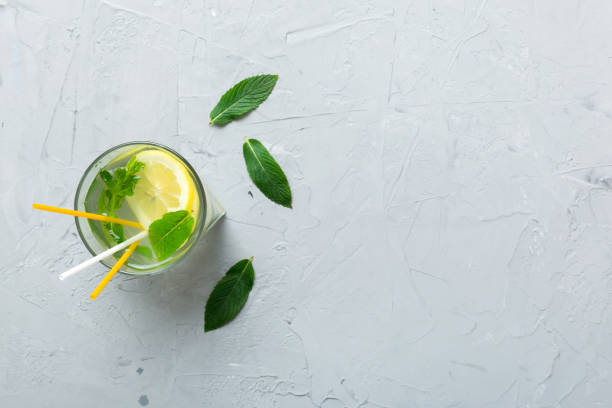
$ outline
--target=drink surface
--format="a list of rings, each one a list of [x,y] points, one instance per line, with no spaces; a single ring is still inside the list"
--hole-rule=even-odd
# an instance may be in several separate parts
[[[140,222],[146,228],[156,219],[161,218],[167,211],[188,210],[197,220],[200,204],[200,199],[195,187],[192,173],[181,160],[170,152],[153,145],[140,145],[111,159],[105,167],[101,169],[113,174],[116,169],[125,167],[132,157],[144,163],[144,168],[136,174],[140,177],[134,188],[134,195],[123,200],[120,207],[115,210],[114,217]],[[127,262],[127,267],[145,272],[167,264],[173,260],[158,261],[147,237],[141,241],[137,249]],[[100,214],[99,201],[100,197],[106,185],[99,174],[93,180],[87,191],[84,202],[86,211]],[[111,232],[101,222],[89,221],[91,231],[96,240],[105,248],[110,248],[118,243],[117,238],[112,236]],[[124,239],[128,239],[141,231],[131,227],[123,226]],[[190,245],[190,239],[185,245]]]

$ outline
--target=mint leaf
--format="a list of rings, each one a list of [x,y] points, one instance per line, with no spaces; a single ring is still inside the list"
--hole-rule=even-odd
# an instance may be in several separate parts
[[[116,168],[112,173],[107,170],[100,170],[99,175],[103,182],[102,190],[98,199],[98,214],[107,215],[112,217],[116,216],[115,212],[122,206],[125,196],[129,196],[133,195],[135,186],[139,179],[138,172],[144,168],[144,163],[137,161],[134,155],[125,166]],[[123,226],[119,224],[114,224],[106,222],[102,222],[103,227],[111,241],[118,243],[123,242],[125,238]]]
[[[110,187],[114,184],[112,175],[106,170],[102,170],[101,172],[100,170],[100,175],[106,185]]]
[[[278,79],[278,75],[273,75],[265,74],[247,78],[239,82],[226,92],[210,113],[210,124],[224,125],[236,118],[258,107],[269,95],[272,91]]]
[[[206,304],[204,332],[207,332],[218,328],[226,324],[230,321],[240,312],[247,300],[254,283],[255,276],[252,264],[253,257],[240,261],[230,268],[224,277],[218,282],[210,295]]]
[[[125,240],[125,236],[123,226],[124,225],[112,223],[104,223],[107,224],[111,224],[108,228],[108,232],[115,242],[119,243],[124,241]]]
[[[245,138],[245,142],[243,145],[243,153],[248,173],[253,182],[265,196],[274,202],[285,207],[292,208],[292,194],[286,177],[281,168],[265,147],[258,140]]]
[[[133,155],[126,166],[126,169],[129,174],[135,174],[141,170],[145,167],[144,163],[141,162],[136,159],[136,155]]]
[[[149,239],[153,250],[160,261],[165,259],[172,255],[182,246],[192,233],[194,223],[194,219],[186,209],[174,212],[169,212],[165,214],[159,219],[153,222],[149,227]]]
[[[135,252],[149,259],[153,259],[153,253],[151,249],[151,248],[142,245],[138,245],[135,249],[134,253]]]

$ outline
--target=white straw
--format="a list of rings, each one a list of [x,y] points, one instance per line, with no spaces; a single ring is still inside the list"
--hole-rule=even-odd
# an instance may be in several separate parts
[[[102,260],[125,248],[131,244],[146,237],[148,230],[144,230],[139,233],[117,245],[107,250],[102,252],[96,256],[80,264],[61,274],[58,279],[63,280]]]

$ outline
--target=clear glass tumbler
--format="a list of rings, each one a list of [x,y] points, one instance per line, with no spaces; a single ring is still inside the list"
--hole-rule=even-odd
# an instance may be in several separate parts
[[[223,217],[225,210],[201,181],[194,169],[183,157],[173,150],[165,146],[151,142],[130,142],[113,147],[101,154],[85,171],[78,185],[75,197],[74,206],[75,210],[97,213],[97,203],[104,183],[99,176],[101,170],[111,170],[125,165],[134,154],[150,150],[158,150],[170,155],[183,165],[185,170],[194,186],[193,206],[198,209],[193,214],[195,219],[193,231],[186,243],[168,258],[158,262],[150,251],[136,251],[119,270],[124,273],[136,275],[150,275],[160,273],[169,269],[187,255],[202,235],[212,228],[217,221]],[[115,245],[104,230],[100,222],[78,217],[74,217],[80,238],[93,256]],[[116,213],[118,217],[136,220],[133,214],[126,209]],[[100,262],[110,269],[121,254],[106,259]],[[124,227],[126,239],[139,232],[136,228]],[[125,199],[122,208],[127,206]]]

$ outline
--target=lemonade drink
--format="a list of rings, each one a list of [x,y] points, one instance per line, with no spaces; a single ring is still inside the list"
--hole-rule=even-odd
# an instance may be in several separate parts
[[[118,146],[102,154],[86,171],[77,190],[75,201],[75,209],[88,212],[99,213],[138,222],[145,228],[168,212],[187,210],[195,220],[193,230],[189,239],[172,255],[168,259],[158,260],[147,238],[143,239],[134,253],[122,268],[122,272],[137,274],[146,274],[159,273],[184,257],[201,235],[213,226],[224,214],[224,210],[202,183],[188,162],[171,149],[157,144],[145,142],[136,142]],[[95,255],[138,233],[140,230],[131,227],[112,225],[91,220],[76,218],[77,227],[80,235],[88,249]],[[133,163],[139,163],[138,171],[133,173],[136,177],[132,195],[126,195],[117,206],[109,187],[114,182],[110,177],[121,178],[117,173],[129,168],[135,169]],[[101,262],[110,268],[115,260],[111,258]]]

